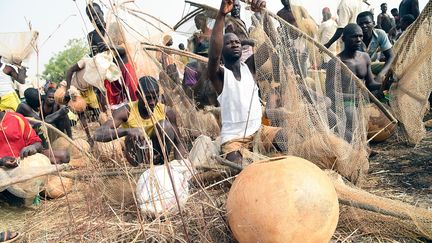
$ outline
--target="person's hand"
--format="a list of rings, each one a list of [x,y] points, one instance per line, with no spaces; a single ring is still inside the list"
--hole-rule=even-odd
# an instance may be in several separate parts
[[[266,7],[266,1],[264,0],[249,0],[249,2],[251,6],[251,10],[255,12],[259,12]]]
[[[379,73],[375,78],[375,82],[381,85],[382,85],[385,78],[385,75],[381,73]]]
[[[128,130],[128,136],[132,137],[135,141],[145,141],[144,130],[143,132],[142,128],[133,128]]]
[[[60,108],[59,111],[62,115],[67,115],[69,111],[69,108],[66,106],[64,106]],[[69,98],[70,100],[70,97]]]
[[[234,1],[232,0],[222,0],[221,5],[219,11],[223,16],[224,14],[224,16],[232,11],[234,5]]]
[[[15,158],[10,157],[6,156],[8,157],[4,157],[0,159],[0,166],[3,166],[7,168],[14,168],[18,166],[17,161]]]
[[[20,158],[22,159],[29,156],[36,154],[38,152],[36,147],[34,145],[30,145],[28,146],[23,148],[20,153]]]

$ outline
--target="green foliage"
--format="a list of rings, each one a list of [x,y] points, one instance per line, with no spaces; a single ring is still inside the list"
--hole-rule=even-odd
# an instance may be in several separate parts
[[[65,45],[65,50],[61,51],[56,54],[51,58],[50,57],[49,63],[45,65],[45,69],[42,76],[44,79],[51,80],[56,83],[58,83],[65,79],[65,74],[68,69],[74,64],[81,59],[84,55],[88,53],[89,51],[88,45],[86,41],[82,39],[72,39],[68,41],[66,47]]]

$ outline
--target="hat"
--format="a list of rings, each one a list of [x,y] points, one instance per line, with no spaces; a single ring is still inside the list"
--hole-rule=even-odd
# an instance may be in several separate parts
[[[165,45],[169,42],[170,42],[171,39],[172,41],[172,37],[169,35],[165,35],[163,38],[163,44]]]

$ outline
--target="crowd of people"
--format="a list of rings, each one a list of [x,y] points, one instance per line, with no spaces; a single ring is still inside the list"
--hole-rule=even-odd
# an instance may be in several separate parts
[[[283,136],[280,128],[262,125],[262,109],[255,74],[256,66],[254,48],[255,42],[249,38],[249,30],[241,17],[239,0],[222,0],[213,28],[209,27],[207,15],[197,14],[194,19],[197,30],[188,40],[188,45],[180,44],[178,49],[209,58],[207,65],[184,58],[180,60],[184,72],[180,81],[187,95],[196,102],[198,109],[208,105],[221,106],[221,150],[228,160],[240,163],[242,159],[242,149],[251,149],[253,138],[258,132],[264,144],[282,151],[282,147],[273,138]],[[180,135],[175,112],[162,102],[158,77],[146,76],[138,77],[123,45],[108,45],[105,40],[106,28],[103,11],[97,3],[91,3],[86,8],[87,16],[96,28],[87,35],[92,57],[108,50],[112,52],[121,74],[120,80],[112,82],[104,80],[103,89],[90,85],[83,77],[87,62],[80,60],[65,71],[66,79],[62,85],[66,90],[64,99],[66,103],[73,98],[70,91],[73,85],[86,102],[87,110],[109,112],[113,117],[105,122],[92,134],[88,127],[86,112],[78,112],[79,119],[86,133],[89,143],[111,141],[120,137],[127,137],[126,142],[130,145],[126,157],[133,166],[148,161],[147,155],[138,153],[144,147],[152,146],[155,164],[163,164],[173,148],[176,160],[187,157],[187,146]],[[371,11],[361,11],[364,0],[341,0],[337,11],[339,18],[333,17],[329,7],[322,10],[323,19],[314,37],[333,52],[337,52],[337,57],[379,97],[390,85],[384,82],[395,56],[391,46],[415,20],[420,14],[418,0],[402,0],[399,9],[392,9],[388,15],[386,3],[381,4],[381,12],[376,19]],[[71,138],[75,136],[72,132],[69,106],[55,102],[56,84],[46,85],[44,91],[29,87],[24,93],[24,101],[20,100],[13,86],[13,81],[24,83],[27,70],[0,62],[0,164],[4,168],[15,168],[17,159],[44,152],[55,163],[68,163],[70,154],[66,151],[49,152],[47,139],[55,139],[55,135],[49,136],[42,130],[41,120],[51,124]],[[305,9],[291,4],[289,0],[281,0],[283,7],[276,15],[298,28],[302,20],[310,18]],[[180,66],[172,56],[163,52],[158,56],[162,69],[168,73],[177,73]],[[266,6],[265,0],[252,0],[251,9],[258,12]],[[0,242],[14,238],[17,234],[0,233]],[[172,37],[168,35],[162,39],[165,46],[172,48],[173,42]],[[341,38],[343,48],[337,48],[336,42]],[[348,90],[344,95],[344,99],[351,100]],[[327,60],[329,69],[335,60]],[[329,77],[326,84],[329,88],[331,84]],[[260,57],[270,54],[259,53]],[[335,94],[328,93],[329,98]]]

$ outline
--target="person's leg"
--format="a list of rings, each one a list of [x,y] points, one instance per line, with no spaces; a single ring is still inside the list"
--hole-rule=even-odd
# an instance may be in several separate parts
[[[243,156],[241,152],[243,149],[251,150],[254,137],[254,135],[241,139],[237,139],[226,142],[225,143],[221,145],[221,151],[222,155],[225,155],[226,159],[230,161],[238,164],[242,164],[243,158]]]
[[[173,125],[167,120],[163,120],[158,122],[152,135],[150,138],[152,142],[153,146],[154,156],[154,164],[163,164],[165,158],[169,158],[170,153],[173,146],[172,142],[176,141],[175,140],[175,131]]]
[[[90,132],[88,126],[87,120],[85,116],[85,114],[86,113],[82,112],[78,114],[80,122],[81,122],[81,124],[85,131],[88,141],[91,144],[89,145],[93,145],[93,140],[90,134]]]

